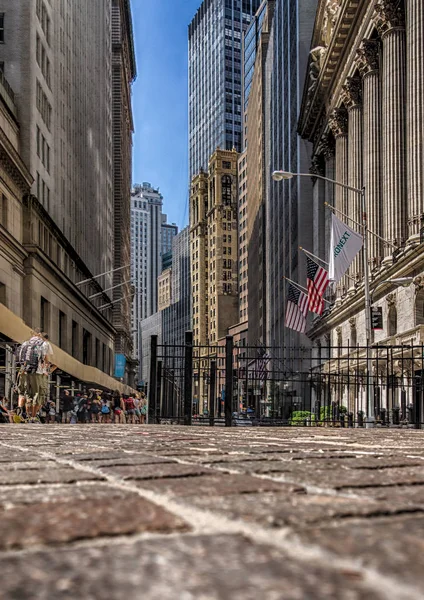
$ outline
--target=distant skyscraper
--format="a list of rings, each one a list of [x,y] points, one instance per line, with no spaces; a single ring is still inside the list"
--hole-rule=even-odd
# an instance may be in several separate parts
[[[209,158],[217,148],[241,151],[243,127],[242,118],[242,42],[243,34],[260,5],[262,0],[204,0],[198,10],[189,27],[189,124],[190,180],[203,168],[207,172]]]
[[[166,215],[162,214],[163,197],[157,189],[153,188],[150,183],[146,182],[141,185],[135,185],[131,196],[131,277],[135,290],[132,311],[132,324],[134,348],[134,353],[139,359],[141,355],[140,334],[139,327],[141,321],[158,312],[158,289],[157,280],[162,271],[162,252],[164,248],[172,249],[172,241],[163,245],[162,234],[164,230],[166,239],[171,232],[175,235],[177,229],[175,224],[169,226],[166,222]]]
[[[163,213],[162,218],[162,222],[161,233],[162,245],[161,249],[162,257],[172,251],[173,238],[177,235],[178,231],[178,226],[174,223],[171,224],[167,223],[167,215]]]

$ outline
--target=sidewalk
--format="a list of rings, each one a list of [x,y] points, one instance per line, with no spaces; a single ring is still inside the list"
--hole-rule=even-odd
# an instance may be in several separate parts
[[[7,599],[54,599],[233,600],[313,600],[424,599],[424,434],[418,431],[394,430],[269,429],[261,428],[237,429],[93,425],[75,426],[5,425],[0,427],[0,529],[1,597]]]

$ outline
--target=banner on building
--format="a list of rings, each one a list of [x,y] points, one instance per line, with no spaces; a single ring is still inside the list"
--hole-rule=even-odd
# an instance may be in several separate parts
[[[332,222],[330,248],[329,280],[338,283],[350,266],[363,245],[363,237],[337,218],[333,213],[332,216]]]
[[[126,363],[126,359],[124,354],[115,354],[115,358],[114,377],[117,378],[124,378],[125,376]]]

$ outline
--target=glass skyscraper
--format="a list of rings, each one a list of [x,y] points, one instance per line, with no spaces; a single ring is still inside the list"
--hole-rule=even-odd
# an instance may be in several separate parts
[[[203,168],[207,172],[209,158],[217,147],[230,150],[234,147],[240,153],[243,135],[242,100],[242,45],[243,35],[261,4],[261,0],[204,0],[189,26],[189,157],[190,179]]]

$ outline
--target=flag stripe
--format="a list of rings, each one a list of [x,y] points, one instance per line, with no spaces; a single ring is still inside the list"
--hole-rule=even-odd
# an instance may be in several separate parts
[[[323,296],[328,285],[329,281],[328,272],[307,256],[307,283],[309,307],[310,311],[320,315],[322,314],[324,307]]]

